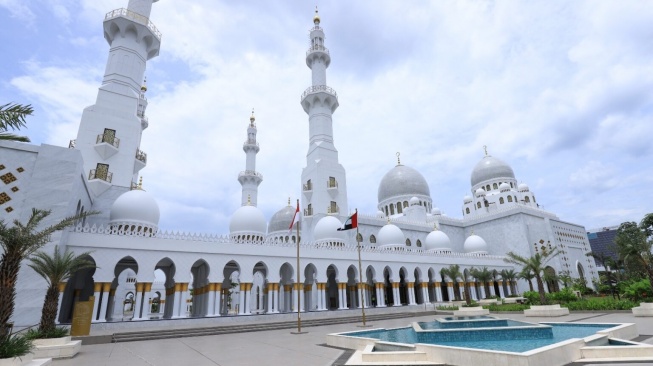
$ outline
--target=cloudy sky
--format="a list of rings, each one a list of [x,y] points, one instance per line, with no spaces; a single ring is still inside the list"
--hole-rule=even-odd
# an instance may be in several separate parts
[[[328,84],[338,92],[340,106],[334,115],[335,143],[347,173],[349,208],[369,213],[376,212],[378,181],[396,162],[395,152],[401,152],[402,163],[420,171],[429,183],[433,200],[448,216],[461,217],[462,197],[469,193],[471,168],[483,157],[483,147],[512,166],[518,180],[529,184],[543,208],[557,214],[562,219],[593,228],[639,219],[651,209],[653,177],[653,7],[650,1],[407,1],[364,0],[352,2],[320,0],[318,4],[332,59],[327,76]],[[145,188],[156,197],[162,210],[161,228],[206,233],[228,233],[229,216],[240,205],[240,187],[236,176],[246,165],[242,148],[251,107],[255,107],[261,147],[256,168],[265,176],[259,190],[259,206],[268,217],[300,194],[300,177],[308,145],[308,120],[298,101],[311,79],[304,57],[315,4],[304,0],[270,1],[162,0],[154,4],[151,19],[163,34],[160,56],[148,62],[149,127],[144,133],[141,149],[148,153],[148,167],[142,170]],[[101,31],[104,13],[127,5],[127,0],[0,0],[0,103],[16,102],[34,105],[35,113],[24,132],[35,142],[65,146],[74,138],[83,108],[94,103],[109,49]]]

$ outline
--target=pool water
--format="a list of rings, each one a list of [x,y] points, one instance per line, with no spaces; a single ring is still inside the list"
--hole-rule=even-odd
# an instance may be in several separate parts
[[[534,324],[504,319],[500,319],[491,318],[487,319],[482,319],[467,321],[441,321],[437,320],[433,322],[418,322],[418,325],[424,330],[447,329],[483,328],[490,327],[504,327],[527,326],[531,326]]]
[[[507,326],[495,329],[470,329],[417,332],[411,327],[382,330],[376,330],[347,333],[347,336],[374,338],[382,341],[411,344],[420,343],[436,344],[446,346],[513,352],[524,352],[574,338],[581,338],[592,335],[598,331],[614,327],[619,324],[557,323],[542,323],[541,327],[535,324],[529,329],[523,329],[519,333],[505,332]]]

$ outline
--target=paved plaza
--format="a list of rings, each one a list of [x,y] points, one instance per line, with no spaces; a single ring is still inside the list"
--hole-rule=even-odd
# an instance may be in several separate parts
[[[308,333],[297,335],[287,329],[196,337],[93,345],[83,345],[80,353],[71,359],[53,361],[54,366],[101,365],[131,366],[150,365],[162,366],[171,365],[190,365],[199,366],[208,365],[235,366],[260,365],[270,366],[277,365],[308,365],[331,366],[345,361],[338,360],[345,351],[325,346],[326,335],[330,333],[350,331],[360,329],[356,323],[303,328]],[[639,340],[644,343],[653,344],[653,318],[636,318],[630,313],[623,312],[605,313],[581,313],[575,312],[570,315],[556,318],[527,318],[520,314],[492,314],[499,317],[535,322],[559,321],[574,322],[581,321],[599,323],[636,323],[640,334]],[[389,328],[406,326],[413,321],[425,321],[432,320],[434,315],[376,321],[372,324],[374,328],[380,327]],[[628,363],[634,365],[653,364],[651,363]],[[614,363],[621,365],[625,363]]]

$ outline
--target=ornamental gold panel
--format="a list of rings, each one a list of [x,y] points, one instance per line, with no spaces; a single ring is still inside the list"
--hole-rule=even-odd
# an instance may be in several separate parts
[[[17,178],[10,172],[0,176],[0,180],[2,180],[5,184],[9,184],[17,180]]]

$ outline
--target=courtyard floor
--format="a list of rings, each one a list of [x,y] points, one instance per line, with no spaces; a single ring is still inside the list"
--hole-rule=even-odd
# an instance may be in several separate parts
[[[304,334],[293,334],[287,329],[196,337],[91,345],[84,345],[78,355],[71,359],[54,360],[52,366],[105,365],[109,366],[182,365],[202,366],[207,365],[236,366],[261,365],[267,366],[284,365],[309,365],[330,366],[343,363],[344,350],[329,347],[325,345],[327,334],[359,329],[356,323],[303,328]],[[552,318],[527,318],[520,314],[491,314],[499,317],[532,322],[574,322],[579,321],[601,323],[636,323],[640,336],[637,340],[644,343],[653,344],[653,318],[636,318],[630,313],[619,312],[611,313],[596,313],[575,312],[567,316]],[[377,321],[372,323],[373,328],[389,328],[407,326],[410,322],[432,320],[434,315]],[[651,363],[600,363],[600,365],[650,365]],[[589,363],[575,363],[574,365],[596,365]],[[330,313],[323,313],[326,318]],[[356,315],[353,310],[350,315]]]

